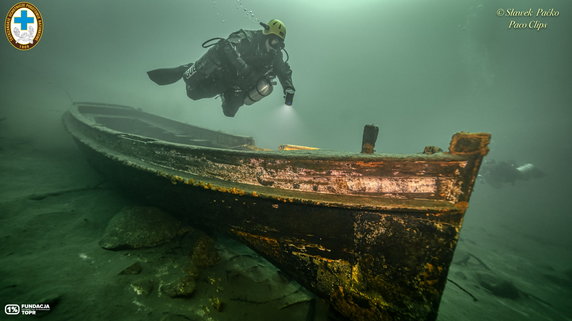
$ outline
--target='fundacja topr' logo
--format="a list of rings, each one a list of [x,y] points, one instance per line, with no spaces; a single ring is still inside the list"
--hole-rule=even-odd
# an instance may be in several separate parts
[[[45,313],[50,311],[51,309],[50,305],[45,303],[41,304],[6,304],[4,308],[5,315],[40,315],[37,313]]]
[[[43,33],[43,21],[39,11],[33,4],[26,2],[21,2],[14,5],[8,12],[5,22],[5,32],[9,42],[16,48],[20,50],[28,50],[34,47],[39,41]]]

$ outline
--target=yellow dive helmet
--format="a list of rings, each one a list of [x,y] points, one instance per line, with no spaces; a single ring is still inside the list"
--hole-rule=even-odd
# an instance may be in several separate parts
[[[267,35],[272,34],[276,35],[277,36],[283,40],[285,40],[286,32],[286,28],[283,22],[277,19],[272,19],[266,24],[261,22],[260,24],[264,27],[263,34]]]

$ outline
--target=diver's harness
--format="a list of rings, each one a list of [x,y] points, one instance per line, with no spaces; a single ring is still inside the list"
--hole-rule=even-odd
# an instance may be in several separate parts
[[[244,105],[250,105],[254,103],[271,94],[273,90],[273,85],[276,85],[276,82],[272,80],[277,76],[270,70],[264,75],[260,78],[252,88],[248,90],[244,99]],[[208,40],[202,43],[202,48],[208,48],[213,46],[217,44],[218,41],[225,40],[224,38],[216,37]],[[289,59],[289,55],[285,48],[281,48],[286,54],[287,59],[285,61],[286,63]],[[213,42],[215,39],[217,42]]]

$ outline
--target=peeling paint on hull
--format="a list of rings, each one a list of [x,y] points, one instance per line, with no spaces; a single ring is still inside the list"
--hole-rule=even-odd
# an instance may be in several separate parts
[[[351,320],[436,320],[440,299],[474,182],[483,156],[487,153],[488,134],[456,134],[451,143],[450,152],[433,155],[372,155],[325,153],[317,151],[287,152],[252,151],[231,146],[254,145],[253,139],[199,129],[119,106],[95,104],[78,104],[64,116],[64,124],[93,165],[105,174],[146,200],[178,213],[192,223],[227,232],[257,251],[309,289],[329,300],[335,309]],[[160,139],[137,134],[141,123],[164,129]],[[118,132],[127,122],[135,128],[125,128],[127,132]],[[208,140],[227,147],[205,145]],[[186,131],[196,135],[182,135]]]

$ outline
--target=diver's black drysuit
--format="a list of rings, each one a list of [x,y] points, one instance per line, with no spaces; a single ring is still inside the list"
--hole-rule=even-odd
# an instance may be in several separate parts
[[[280,49],[268,49],[266,43],[268,35],[264,35],[262,31],[242,30],[233,33],[226,39],[221,39],[193,64],[184,65],[176,68],[155,70],[148,72],[150,79],[161,85],[175,82],[182,77],[186,84],[186,89],[188,97],[194,100],[213,97],[217,95],[221,95],[223,112],[226,116],[233,117],[240,107],[244,104],[247,93],[255,87],[260,79],[265,78],[269,80],[277,76],[284,91],[288,90],[293,93],[292,72],[287,62],[283,61],[283,56]],[[167,69],[172,72],[170,77],[165,78]]]

